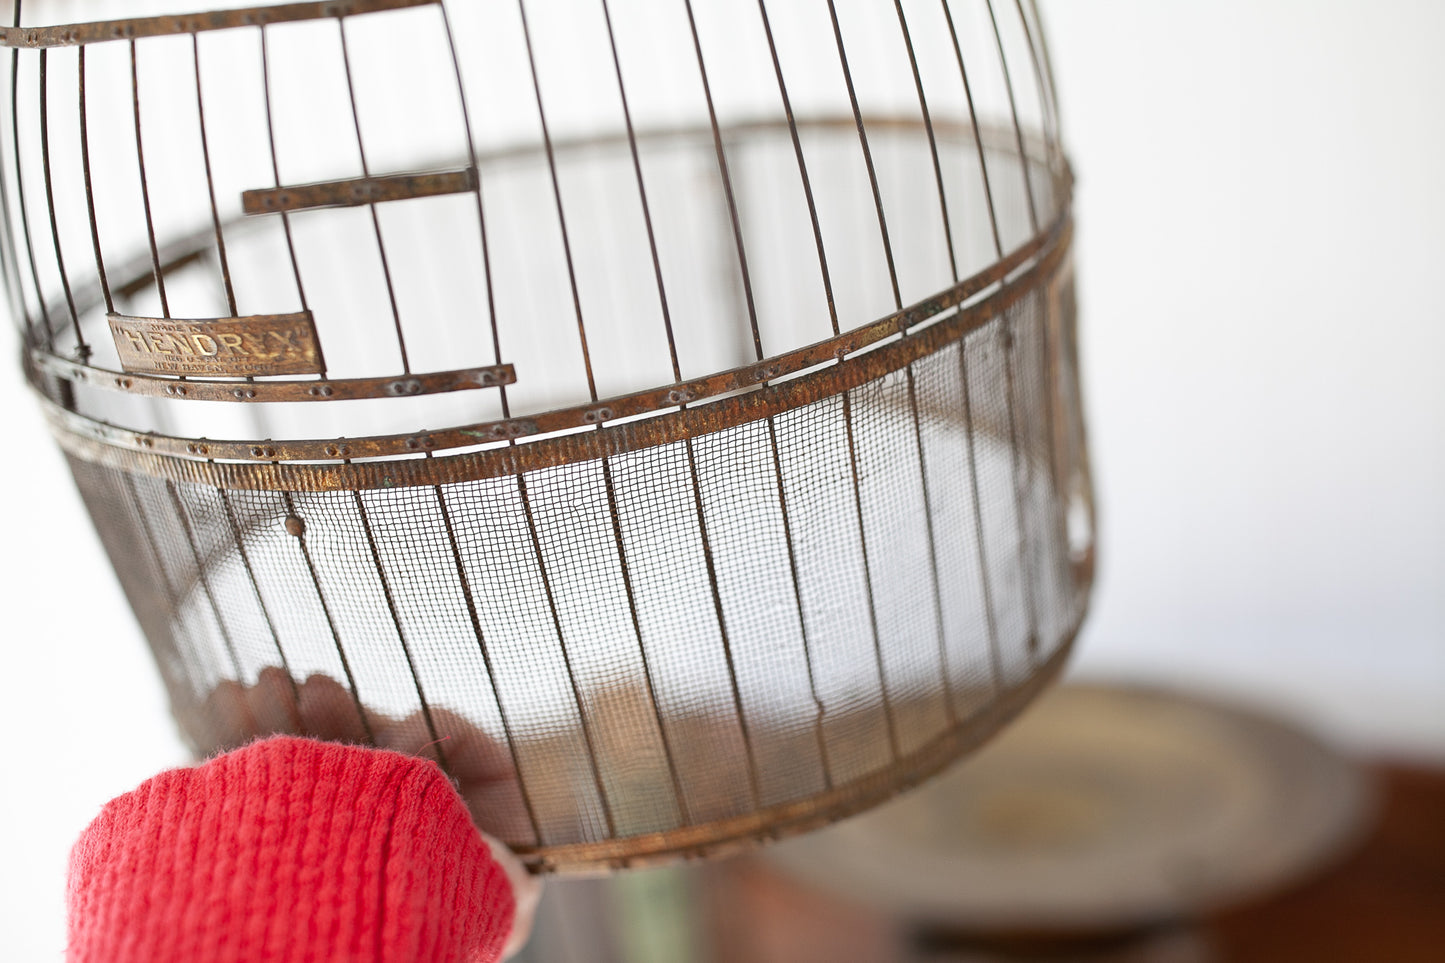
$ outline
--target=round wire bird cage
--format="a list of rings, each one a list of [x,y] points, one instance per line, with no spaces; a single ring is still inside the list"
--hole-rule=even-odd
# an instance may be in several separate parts
[[[184,735],[203,754],[276,730],[369,742],[433,756],[456,779],[478,820],[540,871],[606,868],[719,851],[819,825],[872,805],[934,772],[994,732],[1057,672],[1083,616],[1092,575],[1092,505],[1080,412],[1071,260],[1070,182],[1041,25],[1031,0],[568,0],[298,2],[196,14],[166,2],[16,1],[8,28],[10,121],[0,137],[1,264],[26,368],[151,647]]]

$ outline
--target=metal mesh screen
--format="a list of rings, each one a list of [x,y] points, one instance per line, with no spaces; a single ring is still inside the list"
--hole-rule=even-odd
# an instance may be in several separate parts
[[[1084,553],[1069,547],[1063,481],[1082,471],[1059,457],[1080,447],[1050,371],[1073,370],[1059,350],[1061,326],[1041,290],[962,339],[906,367],[793,411],[686,440],[514,476],[366,491],[242,492],[137,474],[72,458],[76,478],[156,653],[184,728],[202,752],[240,743],[269,730],[368,740],[434,756],[458,779],[482,826],[559,867],[700,850],[839,816],[923,776],[993,729],[1065,649],[1082,616],[1089,586]]]
[[[186,15],[138,1],[130,19],[56,26],[0,28],[12,62],[9,132],[0,137],[0,264],[34,386],[154,653],[185,735],[204,754],[277,730],[380,745],[435,758],[457,782],[477,821],[543,871],[591,869],[717,852],[839,819],[921,780],[994,732],[1056,673],[1083,616],[1092,574],[1092,520],[1074,334],[1069,178],[1038,16],[1026,2],[735,4],[713,0],[596,0],[544,15],[540,5],[348,0]],[[98,17],[98,3],[53,5]]]

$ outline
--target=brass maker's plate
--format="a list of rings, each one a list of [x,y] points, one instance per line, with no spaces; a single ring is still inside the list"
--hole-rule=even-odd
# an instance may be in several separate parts
[[[108,314],[109,324],[123,371],[138,374],[191,375],[239,377],[324,373],[325,368],[310,311],[296,313],[213,319],[162,319]]]

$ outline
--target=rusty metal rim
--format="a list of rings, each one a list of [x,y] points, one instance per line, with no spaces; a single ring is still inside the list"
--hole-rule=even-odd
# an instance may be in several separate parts
[[[17,48],[49,48],[118,40],[129,40],[271,24],[335,18],[378,12],[436,5],[441,0],[325,0],[266,6],[258,6],[203,13],[165,15],[49,26],[29,27],[10,26],[0,27],[0,47]]]
[[[205,256],[214,245],[215,227],[208,223],[158,248],[158,269],[148,250],[107,270],[114,294],[132,296],[154,283],[156,269],[165,277]],[[1017,155],[1014,132],[998,126],[935,119],[932,124],[937,137],[985,144],[991,149]],[[506,145],[477,154],[467,169],[480,170],[536,157],[541,148],[529,142]],[[1060,170],[1043,157],[1044,145],[1025,135],[1028,163],[1042,166],[1051,176],[1066,207],[1072,190],[1073,176],[1066,164]],[[588,150],[625,148],[628,142],[624,133],[556,140],[552,146],[558,156]],[[773,120],[752,120],[729,125],[725,132],[729,139],[749,139],[789,130],[786,122]],[[707,126],[685,126],[644,131],[637,135],[640,144],[711,137]],[[798,130],[850,132],[857,128],[852,116],[824,115],[795,121]],[[921,134],[925,128],[915,120],[887,115],[863,115],[869,130],[910,131]],[[74,286],[72,294],[80,314],[86,314],[104,302],[103,289],[98,280]],[[264,220],[244,214],[223,221],[221,227],[228,233],[256,229]],[[49,333],[60,334],[67,309],[64,301],[47,305],[47,311],[57,319]],[[27,349],[35,357],[49,356],[70,364],[82,364],[33,346]],[[1017,256],[1020,249],[1041,245],[1048,232],[1044,230],[1009,256]],[[37,390],[46,391],[45,385],[37,385]],[[92,369],[104,375],[104,369]]]
[[[430,431],[351,438],[292,440],[225,440],[169,436],[117,427],[69,411],[66,421],[69,430],[116,446],[171,456],[261,462],[311,461],[376,458],[470,447],[485,443],[581,428],[590,428],[619,419],[647,414],[768,384],[778,378],[834,361],[844,362],[850,355],[940,315],[993,286],[1033,258],[1046,257],[1052,241],[1056,244],[1066,222],[1061,221],[1045,234],[1024,245],[993,266],[924,301],[853,330],[800,349],[703,378],[540,414]],[[1033,278],[1033,270],[1012,282],[1016,285]],[[1011,285],[1005,284],[995,297],[1007,297]],[[994,304],[992,297],[975,307]]]
[[[454,483],[510,475],[628,452],[712,433],[777,415],[841,393],[891,373],[962,338],[1000,316],[1006,308],[1039,289],[1062,265],[1071,245],[1071,221],[1065,215],[1050,237],[1046,253],[1023,273],[1001,285],[995,294],[946,318],[875,349],[784,381],[693,407],[670,411],[650,418],[513,445],[436,457],[332,464],[286,463],[279,460],[283,443],[255,442],[257,464],[205,460],[198,448],[216,443],[169,438],[101,426],[45,399],[41,404],[62,448],[78,458],[124,470],[185,482],[233,489],[293,491],[362,490]],[[164,449],[169,445],[191,449],[190,458]]]
[[[276,442],[201,440],[211,457],[244,459],[256,457],[251,450],[260,444],[275,450],[277,460],[336,458],[329,448],[345,449],[355,457],[373,457],[458,447],[592,425],[617,418],[629,417],[755,386],[766,381],[850,354],[966,301],[1000,281],[1043,250],[1062,226],[1057,223],[1052,230],[1022,245],[1000,261],[934,297],[843,334],[785,354],[706,377],[529,417],[508,419],[427,433],[431,444],[417,445],[418,433],[363,438]],[[29,359],[35,370],[95,387],[147,397],[212,401],[287,402],[381,398],[430,394],[516,383],[514,366],[505,364],[421,374],[345,379],[251,382],[151,376],[94,366],[38,349],[29,349]],[[172,439],[168,446],[163,436],[146,435],[153,440],[138,447],[193,455],[191,439]],[[108,440],[145,433],[115,429],[101,432]],[[46,397],[56,401],[57,395],[31,377],[32,386]],[[106,423],[85,419],[100,427]]]
[[[35,368],[59,378],[102,389],[121,391],[144,397],[233,402],[297,402],[330,401],[417,396],[513,384],[516,380],[515,368],[508,364],[404,375],[345,379],[292,380],[279,381],[215,380],[137,374],[88,365],[38,350],[30,355]]]
[[[830,791],[733,818],[680,829],[597,842],[540,847],[514,847],[533,874],[595,875],[615,870],[735,854],[828,825],[882,803],[923,782],[959,758],[981,746],[1025,708],[1058,677],[1071,652],[1088,607],[1090,584],[1087,580],[1076,587],[1081,613],[1046,661],[1036,667],[1026,680],[1001,694],[986,710],[965,720],[901,762]]]

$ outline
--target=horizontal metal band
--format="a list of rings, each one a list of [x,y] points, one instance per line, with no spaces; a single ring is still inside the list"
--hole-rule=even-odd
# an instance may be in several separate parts
[[[354,490],[451,483],[513,474],[614,455],[707,434],[796,409],[894,372],[983,326],[1023,298],[1046,287],[1068,255],[1073,227],[1066,214],[1047,234],[1037,260],[985,298],[925,327],[905,334],[893,342],[773,385],[765,382],[779,375],[753,366],[745,370],[765,374],[751,390],[644,419],[512,445],[433,458],[406,458],[345,464],[286,463],[302,451],[316,459],[316,446],[323,446],[318,460],[356,458],[373,439],[338,439],[330,442],[214,441],[176,438],[109,426],[75,414],[49,401],[44,407],[62,447],[80,459],[175,480],[230,488],[290,491]],[[442,447],[438,442],[459,436],[471,445],[498,440],[466,428],[407,436],[409,453],[427,453]],[[923,303],[941,312],[966,299],[958,295],[967,282]],[[843,337],[877,335],[868,344],[887,336],[875,323]],[[897,334],[901,324],[895,319],[888,334]],[[780,362],[775,359],[760,366],[765,370]],[[544,424],[546,414],[533,420]]]
[[[189,34],[226,29],[282,23],[336,18],[382,11],[437,5],[441,0],[329,0],[329,2],[307,2],[253,7],[202,13],[145,17],[41,27],[0,27],[0,47],[21,48],[46,48],[80,45],[108,41]]]
[[[208,255],[214,248],[215,229],[208,225],[162,245],[159,252],[160,274],[164,277]],[[115,296],[132,297],[155,283],[155,263],[148,249],[107,268]],[[987,125],[977,129],[967,124],[935,118],[933,126],[936,137],[971,141],[980,137],[986,148],[1016,155],[1014,131]],[[621,133],[557,139],[552,146],[557,157],[577,151],[628,148],[627,134]],[[542,147],[531,142],[504,146],[478,154],[469,170],[541,156]],[[655,143],[699,137],[711,145],[711,127],[697,126],[642,131],[637,135],[639,143]],[[729,125],[723,132],[730,142],[771,135],[790,129],[784,121],[757,121]],[[795,122],[799,131],[856,132],[857,123],[852,115],[810,117]],[[918,120],[873,114],[863,119],[868,130],[925,133]],[[81,314],[101,304],[103,295],[98,280],[74,286],[72,295]],[[265,222],[244,214],[221,223],[228,237],[235,232],[262,227]],[[51,333],[58,335],[67,323],[68,303],[58,298],[47,308],[54,320]],[[1066,197],[1071,193],[1072,173],[1067,166],[1051,173],[1059,196]],[[1045,163],[1039,155],[1045,148],[1041,143],[1028,145],[1028,160],[1033,163]],[[462,158],[439,159],[438,166],[463,162]]]
[[[509,385],[516,382],[515,368],[509,364],[477,367],[401,376],[343,379],[268,381],[226,381],[172,378],[134,374],[95,367],[41,352],[33,352],[30,359],[35,368],[59,378],[99,388],[121,391],[140,396],[192,400],[270,403],[350,400],[418,396]]]
[[[1047,659],[1036,666],[1023,681],[1000,693],[984,710],[965,719],[906,758],[849,783],[812,796],[735,817],[662,832],[595,842],[516,848],[521,859],[535,874],[594,874],[607,869],[640,868],[687,858],[714,857],[739,853],[825,826],[873,807],[925,781],[963,755],[975,749],[1016,716],[1057,679],[1069,657],[1084,619],[1092,578],[1077,586],[1079,614]]]
[[[473,192],[479,183],[475,167],[458,170],[367,177],[264,189],[246,190],[242,195],[243,212],[248,215],[254,215],[310,209],[357,206],[408,199]]]

